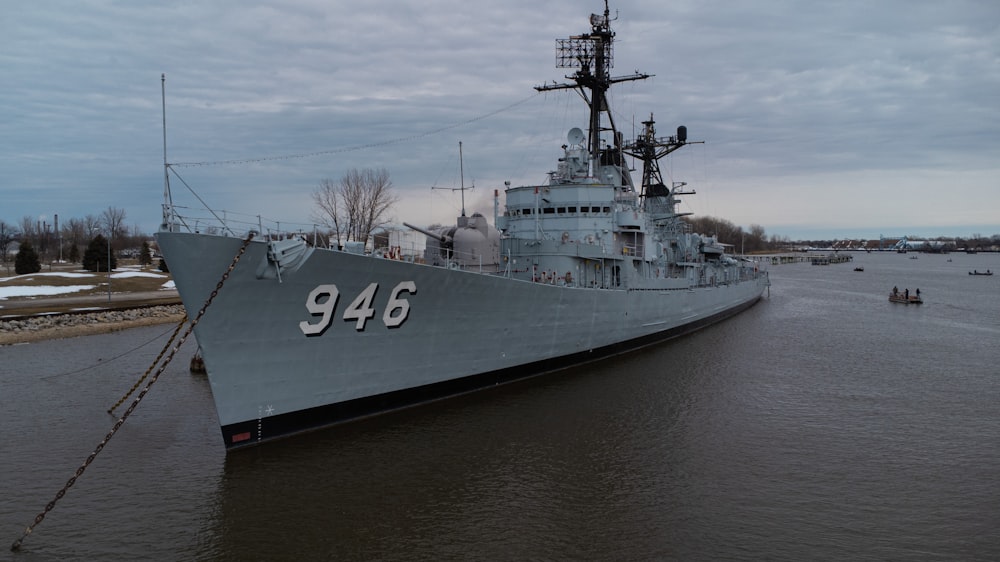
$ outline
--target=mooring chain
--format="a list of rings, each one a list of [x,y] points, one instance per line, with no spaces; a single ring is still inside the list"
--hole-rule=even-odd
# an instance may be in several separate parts
[[[26,528],[22,535],[11,545],[11,551],[18,551],[23,541],[55,506],[56,502],[62,498],[68,490],[84,472],[108,442],[116,433],[164,371],[206,311],[243,255],[254,236],[252,230],[244,241],[242,246],[208,298],[170,353],[143,389],[97,446],[54,497]]]
[[[128,397],[132,395],[142,382],[147,378],[169,349],[174,340],[180,332],[187,320],[185,316],[178,324],[173,333],[165,344],[156,358],[145,372],[134,384],[108,411],[109,414],[112,414],[114,410],[118,408]]]

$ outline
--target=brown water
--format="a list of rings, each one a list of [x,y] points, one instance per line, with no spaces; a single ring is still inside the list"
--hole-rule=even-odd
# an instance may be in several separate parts
[[[601,363],[450,401],[227,454],[221,444],[208,382],[186,371],[192,349],[181,354],[91,466],[9,560],[540,559],[646,560],[651,559],[815,560],[820,559],[997,560],[1000,549],[1000,277],[968,277],[967,269],[1000,271],[1000,256],[856,254],[854,264],[772,266],[770,297],[738,317],[689,337]],[[169,325],[115,334],[0,348],[0,494],[0,529],[12,544],[106,434],[116,420],[105,412],[156,357]],[[896,305],[886,301],[891,286],[921,288],[925,305]]]

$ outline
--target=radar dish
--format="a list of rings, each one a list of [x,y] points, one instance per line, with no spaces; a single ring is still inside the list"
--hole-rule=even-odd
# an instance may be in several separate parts
[[[568,132],[567,139],[570,145],[580,145],[585,141],[585,136],[582,130],[578,127],[574,127]]]

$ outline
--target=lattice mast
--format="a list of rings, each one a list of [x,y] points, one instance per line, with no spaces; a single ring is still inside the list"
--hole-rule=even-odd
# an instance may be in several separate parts
[[[606,93],[611,85],[621,82],[645,79],[651,75],[638,73],[626,76],[610,77],[610,71],[613,65],[613,42],[615,34],[610,27],[611,20],[607,0],[605,0],[605,9],[603,15],[591,14],[590,21],[592,28],[590,33],[557,40],[556,68],[578,68],[574,74],[565,77],[573,83],[554,83],[534,87],[538,92],[562,89],[576,89],[589,107],[589,137],[590,173],[595,176],[601,151],[601,132],[612,131],[616,150],[621,151],[621,137],[616,128],[607,103]],[[607,126],[602,124],[602,115],[606,116]]]
[[[679,125],[676,136],[658,138],[656,135],[655,122],[651,113],[649,120],[643,122],[643,132],[632,142],[623,147],[623,153],[636,158],[643,162],[642,196],[662,196],[673,188],[666,188],[659,165],[659,159],[679,149],[688,144],[698,144],[704,141],[687,141],[687,128]],[[674,195],[680,195],[685,193],[677,192]]]

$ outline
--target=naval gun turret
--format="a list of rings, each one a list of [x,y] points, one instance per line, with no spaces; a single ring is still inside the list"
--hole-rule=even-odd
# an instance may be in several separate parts
[[[499,270],[500,244],[500,233],[490,225],[485,217],[479,213],[474,213],[471,217],[463,216],[458,217],[456,226],[425,229],[403,222],[404,226],[421,233],[427,236],[424,254],[425,262],[431,265],[466,268],[487,271],[495,271]]]

